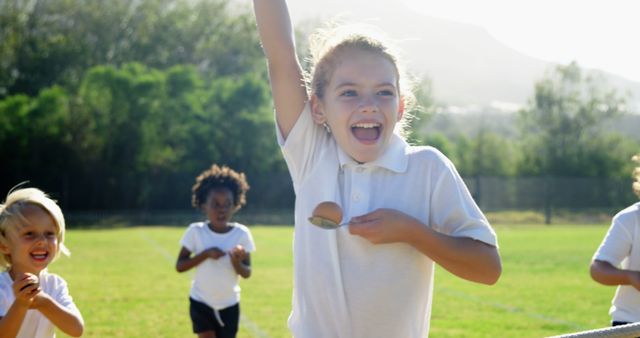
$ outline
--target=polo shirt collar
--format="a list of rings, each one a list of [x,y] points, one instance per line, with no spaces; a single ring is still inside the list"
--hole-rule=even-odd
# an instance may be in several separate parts
[[[398,173],[402,173],[407,170],[408,162],[408,157],[407,153],[408,145],[402,138],[394,133],[391,135],[388,146],[380,157],[373,161],[362,164],[360,164],[343,151],[339,146],[338,149],[338,156],[340,167],[341,169],[348,165],[351,166],[360,166],[372,168],[379,167]]]

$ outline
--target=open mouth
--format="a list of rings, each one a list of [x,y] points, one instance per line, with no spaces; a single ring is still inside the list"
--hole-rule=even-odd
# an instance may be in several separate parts
[[[377,141],[381,135],[382,125],[379,123],[357,123],[353,125],[352,124],[351,129],[352,133],[356,139],[360,140],[359,141],[368,143]]]
[[[45,251],[35,251],[31,253],[31,256],[34,260],[39,261],[45,261],[49,255],[49,253]]]

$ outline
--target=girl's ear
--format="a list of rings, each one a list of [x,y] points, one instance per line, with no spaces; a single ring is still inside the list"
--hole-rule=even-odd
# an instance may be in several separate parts
[[[4,242],[7,240],[5,239],[1,240],[0,241],[0,253],[5,254],[10,254],[10,250],[8,246],[3,243]]]
[[[399,104],[398,111],[397,121],[399,121],[402,119],[405,109],[405,101],[404,96],[401,96],[399,100]]]
[[[319,98],[314,94],[313,94],[310,99],[310,105],[312,118],[314,122],[320,125],[321,125],[326,122],[326,118],[322,105],[321,99]]]

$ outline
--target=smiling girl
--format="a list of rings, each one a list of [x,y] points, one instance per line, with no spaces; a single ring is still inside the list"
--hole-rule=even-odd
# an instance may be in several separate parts
[[[81,336],[84,328],[82,316],[69,294],[66,282],[60,276],[48,273],[47,266],[61,253],[70,254],[64,245],[65,220],[59,206],[38,188],[26,188],[10,192],[5,202],[0,208],[0,266],[7,269],[0,274],[0,337],[48,338],[55,337],[55,327],[68,335],[76,337]]]
[[[473,200],[453,164],[435,148],[411,146],[400,136],[411,94],[403,80],[402,70],[395,54],[384,42],[369,35],[333,30],[315,40],[320,43],[312,47],[312,67],[309,75],[305,77],[297,58],[293,31],[285,0],[253,0],[259,35],[267,60],[275,110],[278,139],[292,179],[295,193],[294,270],[293,308],[288,322],[294,337],[423,337],[428,335],[435,262],[465,280],[494,285],[501,273],[501,263],[497,248],[496,236],[485,217]],[[329,231],[314,226],[307,220],[316,206],[323,201],[333,201],[342,207],[344,218],[350,225]]]

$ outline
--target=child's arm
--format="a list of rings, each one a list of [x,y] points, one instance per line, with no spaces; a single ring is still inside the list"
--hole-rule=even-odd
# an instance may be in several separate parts
[[[176,270],[179,272],[183,272],[189,270],[208,258],[217,259],[225,255],[225,252],[216,247],[210,248],[192,257],[191,256],[192,253],[184,247],[182,247],[177,259],[176,266]]]
[[[20,305],[14,302],[7,312],[4,317],[0,317],[0,338],[12,338],[16,337],[19,331],[23,321],[28,309],[28,306]]]
[[[72,311],[63,306],[44,292],[39,292],[30,307],[39,311],[45,316],[59,329],[66,334],[73,337],[80,337],[83,333],[84,327],[84,323],[82,318],[79,314]]]
[[[308,97],[302,74],[302,70],[296,54],[294,34],[286,3],[284,0],[254,0],[254,10],[259,34],[268,64],[269,74],[276,114],[277,125],[285,139],[293,127],[303,109]]]
[[[593,260],[593,261],[590,267],[590,272],[592,279],[601,284],[606,285],[630,285],[640,291],[640,271],[636,271],[620,269],[606,261],[600,260]]]
[[[25,316],[36,294],[40,291],[37,279],[34,275],[25,275],[18,276],[12,286],[14,291],[15,300],[4,316],[0,318],[0,338],[16,337],[20,329]]]
[[[464,237],[455,237],[440,233],[423,224],[418,220],[397,210],[387,209],[379,209],[371,213],[352,219],[349,228],[351,234],[358,235],[376,244],[381,243],[403,242],[412,246],[452,273],[462,278],[472,281],[487,284],[495,284],[501,275],[501,261],[497,248],[483,242]]]
[[[244,250],[244,249],[240,244],[232,249],[229,253],[231,260],[232,265],[235,271],[242,277],[246,279],[250,277],[251,271],[250,254]]]

